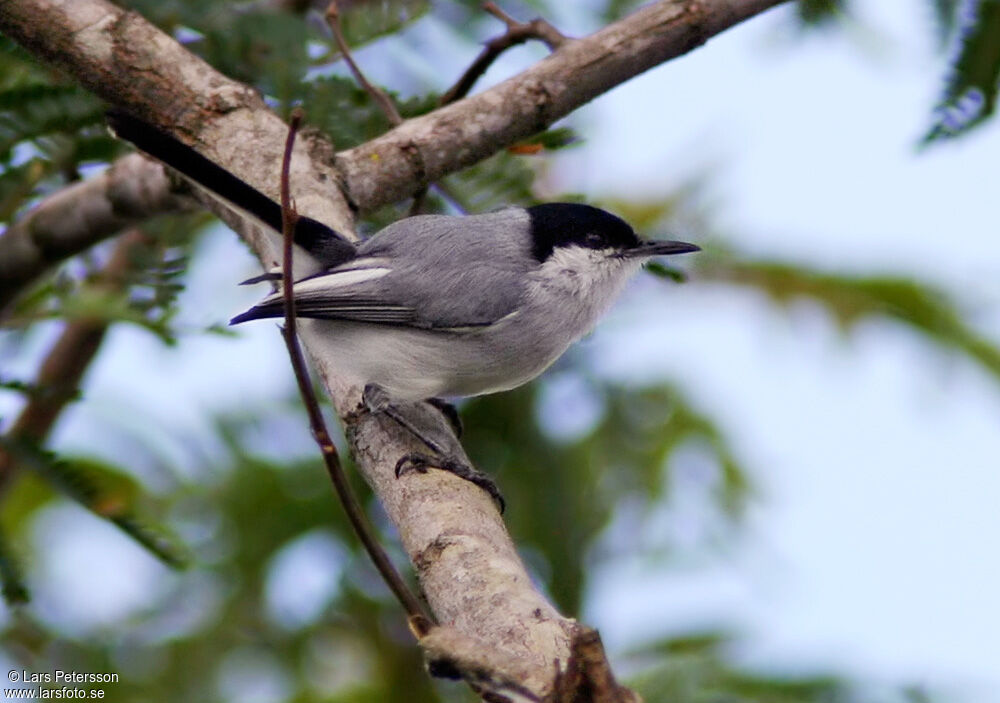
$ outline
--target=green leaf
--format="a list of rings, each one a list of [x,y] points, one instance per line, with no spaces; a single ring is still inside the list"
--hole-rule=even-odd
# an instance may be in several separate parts
[[[508,151],[517,154],[532,154],[547,150],[552,151],[578,145],[582,142],[574,129],[567,127],[560,127],[544,131],[508,147]]]
[[[651,261],[646,264],[644,268],[646,272],[650,273],[657,277],[669,280],[675,283],[683,283],[688,280],[688,276],[686,272],[680,269],[668,266],[658,261]]]
[[[54,133],[71,134],[85,125],[103,124],[104,103],[78,86],[32,84],[7,88],[0,92],[0,157],[8,160],[11,149],[20,142]]]
[[[805,25],[817,26],[827,24],[843,16],[846,8],[846,0],[799,0],[796,6],[799,19]]]
[[[539,383],[500,394],[471,400],[461,408],[467,431],[462,440],[479,467],[498,479],[510,505],[519,506],[506,517],[517,543],[537,549],[536,570],[558,575],[543,582],[564,612],[578,614],[586,578],[586,559],[598,537],[624,502],[648,511],[666,495],[675,477],[677,451],[693,444],[705,449],[718,468],[710,497],[719,511],[710,517],[721,517],[726,524],[740,516],[750,494],[749,482],[720,431],[676,389],[666,385],[622,389],[587,378],[586,389],[601,410],[594,428],[570,441],[551,439],[531,418],[538,415]]]
[[[135,482],[120,471],[103,464],[84,460],[72,461],[58,458],[54,453],[43,450],[26,442],[4,439],[2,445],[20,466],[30,469],[64,494],[99,514],[111,514],[116,510],[109,506],[117,506],[132,501],[138,492]]]
[[[632,11],[642,3],[638,0],[607,0],[601,14],[604,24],[610,23],[620,19]]]
[[[92,129],[86,128],[73,135],[51,133],[38,136],[32,143],[32,149],[39,154],[15,166],[0,167],[0,222],[11,222],[23,209],[32,205],[38,197],[65,186],[66,181],[79,178],[79,166],[84,163],[107,162],[123,150],[121,145],[111,138],[101,126],[97,135],[88,133]]]
[[[114,524],[168,566],[179,568],[186,564],[187,558],[175,539],[171,538],[163,528],[156,527],[135,515],[135,506],[141,495],[141,489],[134,479],[121,469],[105,462],[87,458],[65,458],[25,442],[1,438],[0,449],[8,453],[22,469],[27,469],[65,495],[100,517]]]
[[[41,158],[33,158],[15,167],[9,167],[0,173],[0,222],[10,222],[15,214],[35,192],[40,183],[52,175],[54,170],[52,162]]]
[[[681,212],[686,201],[698,197],[699,184],[691,184],[667,195],[648,200],[636,201],[616,198],[602,199],[598,204],[602,207],[618,215],[631,224],[636,231],[648,238],[671,238],[661,234],[664,223],[668,223]]]
[[[132,0],[126,4],[166,32],[182,39],[186,48],[204,59],[216,69],[236,80],[248,83],[266,95],[274,97],[286,106],[299,97],[301,85],[308,67],[307,45],[310,38],[320,38],[302,13],[285,11],[275,2],[209,2],[205,0]]]
[[[307,84],[304,99],[307,125],[321,130],[331,139],[338,150],[350,148],[387,131],[391,124],[370,98],[352,79],[338,76],[319,77]]]
[[[287,108],[308,94],[307,73],[311,67],[330,63],[338,58],[330,32],[320,11],[306,12],[311,3],[288,4],[284,7],[273,2],[217,3],[207,10],[205,0],[132,0],[129,5],[169,33],[194,30],[198,36],[185,42],[186,47],[232,78],[249,83]],[[427,0],[384,0],[345,6],[341,13],[341,25],[349,46],[354,49],[383,36],[394,33],[425,15],[431,5]],[[317,57],[309,57],[310,46],[328,47]]]
[[[341,13],[341,26],[348,45],[352,50],[378,38],[393,34],[422,17],[430,10],[430,0],[380,0],[382,1],[350,4]]]
[[[19,326],[42,320],[55,319],[111,323],[130,323],[143,328],[157,336],[167,345],[176,343],[176,337],[168,324],[175,311],[163,309],[154,302],[134,297],[127,291],[115,291],[86,287],[79,287],[66,291],[60,291],[55,301],[42,301],[47,304],[41,308],[23,312],[17,317],[6,321],[12,325]]]
[[[36,83],[50,83],[53,75],[29,53],[8,37],[0,35],[0,92],[16,86],[30,85]]]
[[[16,379],[9,379],[0,377],[0,389],[4,390],[15,391],[29,397],[35,397],[44,395],[46,391],[44,388],[32,383]]]
[[[105,125],[101,122],[95,126],[84,128],[69,139],[65,139],[58,152],[51,149],[46,149],[46,153],[59,164],[61,169],[74,168],[81,164],[109,162],[127,151],[121,141],[110,136]],[[43,141],[42,148],[47,146]]]
[[[58,495],[52,485],[33,472],[19,472],[10,479],[0,502],[0,531],[15,538],[21,538],[35,513]]]
[[[969,326],[948,296],[942,291],[910,279],[890,276],[856,276],[832,274],[786,263],[743,260],[733,260],[726,262],[706,263],[699,273],[708,278],[715,278],[760,289],[781,305],[804,299],[816,301],[825,307],[844,328],[849,328],[866,319],[881,317],[900,321],[941,346],[961,352],[976,361],[1000,381],[1000,348]]]
[[[935,16],[940,41],[944,44],[950,36],[955,26],[957,15],[961,0],[931,0]]]
[[[303,99],[307,126],[318,128],[331,138],[337,149],[346,149],[381,135],[390,129],[391,125],[381,110],[372,100],[366,91],[358,86],[353,79],[337,76],[323,76],[310,81],[306,84]],[[436,108],[437,96],[429,95],[400,100],[396,94],[387,91],[387,95],[394,102],[403,119],[424,114]]]
[[[712,701],[735,703],[860,703],[865,697],[856,697],[853,688],[842,678],[832,675],[786,675],[761,673],[745,670],[729,662],[725,651],[732,638],[720,632],[706,632],[655,641],[629,653],[628,658],[633,668],[640,667],[641,671],[629,681],[646,700],[676,703],[701,703]],[[885,700],[900,703],[908,699],[904,688],[886,692]]]
[[[174,536],[169,534],[161,527],[152,525],[130,513],[107,515],[107,519],[115,525],[167,566],[176,569],[186,568],[190,560],[189,556]]]
[[[8,70],[10,57],[0,50],[0,113],[0,221],[8,222],[40,193],[78,177],[77,166],[82,161],[103,161],[110,158],[116,148],[103,127],[103,104],[78,86],[49,83],[46,76]],[[15,165],[11,162],[16,158],[22,162]]]
[[[444,179],[444,183],[468,212],[485,212],[507,205],[530,205],[536,201],[532,188],[535,175],[526,158],[503,151]]]
[[[283,105],[289,105],[302,96],[304,78],[309,65],[306,41],[315,34],[301,16],[284,12],[252,12],[228,17],[229,21],[210,27],[198,27],[204,34],[204,40],[195,46],[208,62],[224,74],[253,85],[266,95],[273,96]]]
[[[608,387],[608,412],[595,437],[603,446],[595,445],[587,449],[604,458],[605,465],[618,464],[616,476],[652,506],[661,497],[666,494],[674,466],[672,460],[679,449],[695,444],[706,447],[718,466],[717,502],[727,516],[737,518],[741,515],[751,491],[746,472],[740,467],[723,434],[709,417],[701,412],[675,387],[662,384],[643,388],[623,389]]]
[[[1000,78],[1000,0],[978,0],[963,8],[957,39],[957,50],[947,78],[944,92],[936,109],[932,126],[922,141],[926,144],[960,135],[986,120],[995,110],[998,82]]]
[[[14,553],[4,534],[0,531],[0,583],[3,598],[8,605],[24,604],[30,600],[30,595],[23,579],[20,561]]]

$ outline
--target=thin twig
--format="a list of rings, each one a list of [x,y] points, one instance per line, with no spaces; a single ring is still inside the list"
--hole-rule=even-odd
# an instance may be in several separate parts
[[[332,0],[328,5],[325,15],[327,21],[332,31],[338,48],[347,63],[350,70],[355,79],[380,107],[392,125],[397,126],[403,123],[403,119],[393,103],[384,91],[368,81],[354,60],[341,28],[339,11],[336,0]]]
[[[518,22],[492,2],[486,2],[483,6],[484,11],[500,19],[507,26],[507,31],[502,35],[489,40],[480,54],[451,89],[444,93],[439,100],[440,105],[450,104],[466,96],[476,82],[502,53],[510,47],[524,43],[531,39],[537,39],[544,42],[553,52],[569,39],[544,19],[537,18],[527,23]]]
[[[508,48],[535,39],[542,40],[553,52],[568,39],[552,25],[543,19],[537,18],[527,23],[520,23],[502,10],[492,2],[485,2],[482,10],[501,20],[507,27],[506,33],[487,42],[483,50],[454,86],[441,96],[438,106],[444,106],[465,97],[475,83],[486,71],[493,62]],[[409,216],[420,214],[428,187],[424,187],[415,193]],[[456,200],[441,183],[436,183],[435,189],[460,209]]]
[[[399,126],[404,120],[387,94],[368,80],[355,61],[343,34],[337,0],[331,0],[326,10],[325,17],[330,27],[337,45],[356,81],[372,97],[392,126]],[[533,37],[540,38],[553,49],[566,38],[544,20],[539,19],[527,24],[518,23],[503,13],[492,3],[486,3],[484,10],[501,18],[508,26],[508,35],[526,33],[524,37],[512,43],[519,43]],[[414,194],[414,198],[408,214],[412,216],[421,213],[428,188],[432,188],[464,214],[464,209],[453,195],[443,185],[435,183],[423,187]]]
[[[484,2],[482,9],[486,12],[501,20],[508,27],[508,31],[514,32],[529,31],[533,32],[535,37],[544,42],[551,50],[555,50],[566,41],[567,37],[552,25],[542,18],[537,18],[527,23],[521,23],[508,14],[493,2]]]
[[[392,126],[402,125],[403,119],[390,98],[380,88],[369,82],[354,59],[342,31],[339,10],[336,0],[331,0],[326,10],[325,17],[330,27],[339,50],[343,56],[353,76],[358,83],[372,98],[382,111]],[[427,191],[427,186],[423,186],[415,195],[408,215],[412,216],[420,213]]]
[[[411,629],[418,638],[426,634],[432,621],[416,597],[406,585],[377,540],[348,482],[339,459],[339,454],[329,434],[310,380],[297,335],[292,279],[293,237],[298,215],[290,196],[289,175],[292,148],[302,117],[301,111],[297,108],[292,114],[282,163],[280,188],[283,230],[283,290],[285,321],[282,333],[290,358],[299,390],[306,408],[313,436],[321,451],[328,473],[353,529],[381,576],[407,613]]]

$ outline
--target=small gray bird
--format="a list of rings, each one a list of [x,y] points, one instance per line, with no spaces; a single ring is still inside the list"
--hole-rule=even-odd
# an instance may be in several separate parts
[[[342,376],[364,389],[365,403],[374,411],[385,412],[415,434],[439,456],[408,455],[397,466],[397,475],[405,464],[421,470],[428,465],[452,471],[481,485],[503,504],[491,479],[444,452],[442,445],[415,428],[398,409],[403,403],[486,394],[515,388],[535,378],[591,329],[616,299],[631,276],[651,257],[698,251],[697,245],[672,241],[642,241],[621,218],[594,206],[570,203],[548,203],[526,208],[516,207],[470,216],[420,215],[399,220],[357,245],[316,221],[301,217],[294,240],[326,267],[320,272],[293,282],[297,316],[324,321],[314,325],[321,338],[321,353]],[[281,206],[177,140],[126,114],[115,112],[108,115],[115,133],[280,232]],[[232,324],[285,315],[280,290],[233,319]],[[272,272],[250,282],[281,278]]]

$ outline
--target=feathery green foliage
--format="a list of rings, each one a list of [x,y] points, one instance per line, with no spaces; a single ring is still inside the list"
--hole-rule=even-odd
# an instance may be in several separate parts
[[[1000,78],[1000,3],[995,0],[976,0],[965,5],[959,12],[955,56],[949,70],[944,91],[937,108],[932,126],[924,139],[925,144],[956,136],[981,123],[993,114],[996,105],[998,82]]]
[[[120,148],[103,130],[103,108],[101,102],[82,89],[41,68],[29,55],[5,37],[0,36],[0,222],[9,222],[14,215],[22,211],[39,195],[64,185],[67,181],[79,178],[79,170],[85,164],[109,160]]]
[[[0,448],[15,460],[22,470],[29,469],[62,494],[78,503],[100,517],[108,520],[166,564],[173,567],[182,567],[187,561],[175,538],[171,537],[164,528],[154,526],[146,520],[137,516],[135,510],[142,494],[137,483],[119,468],[91,459],[73,459],[46,451],[28,443],[0,439]],[[31,507],[31,512],[42,504],[36,500]]]
[[[176,312],[176,298],[183,289],[182,279],[187,270],[187,260],[197,238],[188,234],[199,229],[207,220],[201,213],[166,219],[147,224],[150,245],[133,248],[132,255],[134,261],[118,285],[109,288],[99,274],[87,268],[62,275],[37,286],[33,292],[16,301],[3,325],[13,328],[25,328],[38,321],[54,319],[102,321],[108,323],[130,323],[141,327],[154,334],[167,344],[174,344],[180,332],[172,322]]]
[[[570,615],[580,613],[589,551],[622,504],[641,506],[643,512],[649,511],[670,491],[673,464],[671,460],[679,448],[694,444],[705,447],[716,466],[716,503],[720,508],[719,518],[726,521],[739,517],[749,494],[747,474],[731,452],[721,433],[708,418],[693,408],[678,390],[662,385],[645,388],[619,388],[595,381],[585,385],[598,417],[593,427],[571,441],[560,441],[547,435],[538,423],[525,420],[537,416],[538,388],[534,385],[489,397],[470,400],[462,410],[468,428],[464,440],[474,461],[490,474],[497,476],[512,507],[506,516],[511,531],[519,543],[534,546],[545,558],[546,585],[559,606]]]
[[[932,0],[932,3],[938,30],[940,41],[944,44],[950,36],[955,26],[956,16],[962,0]]]
[[[897,276],[860,276],[828,273],[786,263],[734,259],[717,263],[705,263],[703,272],[706,277],[758,288],[783,306],[799,300],[810,300],[824,306],[841,326],[849,329],[864,320],[889,319],[903,323],[929,341],[962,354],[975,361],[1000,381],[1000,347],[970,326],[946,293],[927,284]]]
[[[24,582],[20,560],[13,552],[2,530],[0,530],[0,591],[5,602],[14,605],[21,605],[27,603],[30,599],[30,594]]]
[[[846,0],[799,0],[796,4],[797,13],[801,22],[806,25],[821,25],[835,20],[842,16],[846,9]]]

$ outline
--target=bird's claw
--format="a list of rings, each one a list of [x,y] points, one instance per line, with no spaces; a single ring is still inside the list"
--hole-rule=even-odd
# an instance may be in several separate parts
[[[433,460],[429,456],[417,453],[411,453],[405,455],[399,459],[395,466],[395,476],[398,480],[402,475],[412,472],[425,473]]]
[[[436,468],[453,474],[478,486],[487,492],[495,502],[501,514],[505,511],[505,501],[495,482],[486,474],[470,466],[464,462],[450,457],[434,457],[419,453],[409,453],[400,458],[395,467],[395,474],[397,478],[411,472],[426,473],[429,468]]]

